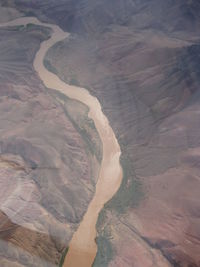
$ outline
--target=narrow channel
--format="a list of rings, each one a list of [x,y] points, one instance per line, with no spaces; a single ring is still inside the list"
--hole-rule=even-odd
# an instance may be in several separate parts
[[[36,54],[33,65],[35,70],[46,87],[60,91],[68,97],[80,101],[89,107],[89,112],[88,116],[93,120],[102,142],[103,148],[103,155],[98,180],[96,186],[96,190],[93,198],[89,205],[86,213],[77,230],[73,236],[69,246],[69,250],[64,262],[64,267],[91,267],[97,252],[97,248],[95,240],[97,234],[96,229],[96,224],[99,213],[107,201],[112,198],[119,188],[122,180],[122,169],[120,163],[121,150],[117,140],[108,120],[102,111],[101,106],[97,98],[93,96],[84,88],[69,85],[64,82],[56,75],[47,70],[44,65],[44,58],[48,49],[58,42],[63,40],[69,36],[69,33],[64,32],[59,26],[40,22],[37,18],[31,17],[23,17],[15,20],[0,24],[0,27],[26,25],[30,23],[51,28],[53,33],[49,39],[41,43],[40,48]]]

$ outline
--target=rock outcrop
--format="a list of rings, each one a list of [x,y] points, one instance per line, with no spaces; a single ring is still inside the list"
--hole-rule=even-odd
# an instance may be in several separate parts
[[[131,266],[147,267],[154,266],[178,266],[183,267],[200,266],[199,197],[200,184],[198,172],[199,164],[199,111],[199,88],[200,84],[199,73],[200,57],[199,20],[200,4],[198,0],[189,1],[185,0],[171,1],[149,0],[133,1],[129,0],[109,1],[69,0],[55,1],[28,1],[20,0],[16,6],[20,11],[29,14],[33,14],[44,20],[54,22],[72,33],[70,40],[58,44],[50,50],[46,58],[46,64],[63,79],[70,83],[79,84],[88,88],[99,99],[120,143],[122,151],[122,164],[124,172],[124,177],[121,188],[114,198],[107,204],[100,215],[97,227],[99,234],[97,241],[99,250],[95,261],[94,266],[126,267]],[[10,0],[10,6],[15,7],[14,3]]]
[[[42,28],[28,23],[27,27],[22,26],[16,27],[0,28],[0,43],[0,140],[0,266],[57,266],[73,234],[80,222],[94,193],[96,180],[101,159],[101,142],[93,124],[88,118],[88,108],[79,102],[70,99],[55,91],[45,88],[34,70],[32,65],[35,54],[43,40],[47,39],[51,33],[49,29]]]

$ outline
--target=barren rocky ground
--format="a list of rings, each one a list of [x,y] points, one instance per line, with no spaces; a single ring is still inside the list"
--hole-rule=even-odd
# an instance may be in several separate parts
[[[48,52],[45,62],[46,66],[67,82],[86,87],[99,99],[115,133],[120,143],[122,154],[121,160],[124,173],[124,177],[120,190],[101,212],[97,226],[98,232],[98,251],[94,266],[127,267],[173,266],[184,267],[200,267],[200,222],[199,218],[200,204],[199,195],[200,189],[199,166],[200,146],[199,142],[200,120],[199,92],[200,40],[199,36],[200,16],[200,3],[196,0],[171,1],[149,0],[133,1],[129,0],[109,1],[68,0],[56,1],[21,1],[9,1],[9,6],[27,14],[37,15],[42,20],[53,22],[72,33],[70,39],[58,44]],[[77,204],[77,208],[83,212],[82,202],[86,210],[91,195],[84,186],[82,199]],[[44,159],[49,159],[48,152],[50,148],[46,147],[31,158],[33,162],[44,153]],[[44,132],[42,136],[49,137],[57,148],[60,138],[54,139]],[[37,127],[31,141],[32,147],[39,132]],[[69,187],[72,193],[77,188],[72,181]],[[52,127],[57,134],[58,119]],[[23,136],[21,132],[18,119],[17,133]],[[3,127],[7,135],[13,133],[13,128],[9,131]],[[79,142],[76,151],[84,151]],[[52,172],[48,172],[48,178],[51,182]],[[6,112],[6,125],[10,123]],[[81,170],[76,177],[81,173],[83,166],[73,171]],[[35,89],[36,78],[32,77]],[[68,209],[65,215],[72,216]],[[10,89],[6,87],[6,98]],[[5,153],[19,154],[11,151]],[[69,210],[73,213],[75,208]],[[89,161],[87,166],[92,166]],[[87,186],[91,186],[90,180]]]
[[[40,43],[50,35],[50,30],[31,25],[25,27],[12,27],[0,29],[0,134],[0,227],[0,266],[58,266],[62,255],[66,248],[73,234],[82,218],[93,195],[101,157],[101,143],[92,121],[87,118],[88,108],[82,104],[67,98],[59,93],[46,89],[33,69],[32,64],[34,56],[39,47]]]

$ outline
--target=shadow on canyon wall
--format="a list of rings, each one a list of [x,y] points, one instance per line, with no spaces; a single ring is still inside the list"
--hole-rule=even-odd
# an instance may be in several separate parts
[[[49,51],[45,61],[49,68],[67,82],[87,87],[91,93],[98,97],[116,135],[119,141],[122,152],[121,160],[124,171],[124,179],[120,190],[101,212],[97,226],[98,232],[97,244],[99,249],[94,265],[95,267],[138,266],[146,267],[151,266],[179,266],[183,267],[200,266],[199,192],[200,188],[199,173],[199,162],[200,148],[199,139],[200,121],[199,117],[200,111],[199,102],[200,70],[200,16],[200,3],[196,0],[182,0],[175,1],[145,0],[135,1],[131,0],[105,1],[73,0],[51,1],[21,1],[9,1],[9,5],[28,15],[34,15],[43,20],[59,24],[62,28],[72,33],[70,39],[56,45]]]

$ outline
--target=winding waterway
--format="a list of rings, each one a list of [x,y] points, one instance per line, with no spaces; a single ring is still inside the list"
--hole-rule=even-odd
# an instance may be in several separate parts
[[[97,247],[95,242],[96,232],[96,224],[99,213],[105,204],[117,191],[121,183],[122,177],[122,170],[119,162],[121,151],[118,142],[108,120],[102,111],[101,106],[97,98],[93,96],[84,88],[69,85],[64,82],[56,75],[47,70],[44,65],[44,58],[48,49],[58,42],[63,40],[69,36],[69,33],[64,32],[59,26],[40,22],[37,18],[31,17],[23,17],[15,20],[0,24],[0,27],[24,25],[24,26],[30,23],[51,28],[52,32],[51,37],[47,40],[41,43],[40,48],[36,54],[33,65],[40,78],[47,88],[55,89],[66,95],[68,97],[80,101],[89,107],[89,112],[88,116],[93,120],[102,142],[103,148],[103,155],[98,179],[94,196],[88,207],[88,209],[83,219],[73,237],[69,245],[69,250],[64,262],[64,267],[91,267],[96,255]]]

